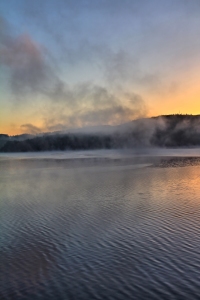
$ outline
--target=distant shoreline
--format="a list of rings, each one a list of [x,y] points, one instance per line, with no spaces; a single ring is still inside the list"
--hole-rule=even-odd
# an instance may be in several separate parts
[[[101,132],[99,128],[97,132],[66,132],[47,133],[39,134],[35,136],[26,134],[12,137],[2,134],[0,136],[0,152],[6,153],[9,152],[31,152],[54,151],[73,151],[88,150],[111,149],[135,149],[143,147],[176,148],[181,148],[185,147],[190,148],[200,146],[200,115],[168,115],[156,117],[140,119],[124,124],[112,127],[112,130],[103,130]]]

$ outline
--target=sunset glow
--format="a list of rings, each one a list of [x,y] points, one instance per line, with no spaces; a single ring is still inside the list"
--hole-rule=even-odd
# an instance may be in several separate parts
[[[0,100],[0,132],[11,135],[54,131],[87,126],[112,125],[123,123],[142,117],[171,114],[200,114],[200,10],[199,1],[164,0],[142,1],[65,1],[61,0],[48,2],[18,0],[20,1],[2,1],[0,8],[0,84],[1,91]]]

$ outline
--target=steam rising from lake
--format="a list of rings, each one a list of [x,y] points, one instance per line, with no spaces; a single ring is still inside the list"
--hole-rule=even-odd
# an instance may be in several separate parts
[[[0,252],[1,258],[0,281],[0,298],[5,299],[26,300],[83,299],[139,299],[178,299],[198,299],[199,293],[200,230],[199,226],[200,218],[199,188],[200,182],[200,149],[181,150],[137,149],[137,151],[117,150],[36,153],[0,154],[0,171],[1,212],[0,225],[1,229]]]

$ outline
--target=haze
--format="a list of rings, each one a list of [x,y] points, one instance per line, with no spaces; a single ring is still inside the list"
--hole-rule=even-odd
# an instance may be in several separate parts
[[[11,135],[25,133],[36,133],[88,126],[115,125],[133,120],[137,118],[165,114],[181,113],[196,114],[200,113],[200,88],[199,83],[200,75],[200,0],[187,1],[183,0],[121,1],[115,0],[103,1],[91,0],[87,1],[53,0],[49,1],[11,0],[0,2],[0,85],[1,90],[0,99],[0,123],[1,133],[6,133]]]

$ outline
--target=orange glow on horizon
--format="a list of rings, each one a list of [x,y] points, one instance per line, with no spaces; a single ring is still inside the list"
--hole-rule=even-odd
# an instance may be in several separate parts
[[[161,95],[144,94],[143,98],[145,103],[147,107],[147,113],[143,117],[152,117],[161,115],[180,114],[189,114],[196,115],[200,114],[200,86],[197,85],[197,81],[192,87],[191,83],[184,87],[184,94],[182,89],[173,95],[165,94]],[[32,111],[32,107],[27,107],[23,109],[14,110],[4,109],[2,106],[1,112],[2,114],[0,118],[0,133],[7,134],[11,136],[26,133],[31,133],[26,131],[26,127],[22,128],[21,126],[25,124],[30,124],[38,128],[43,132],[49,131],[45,125],[44,118],[43,114],[37,114],[37,110]],[[51,111],[45,115],[46,120],[51,119],[52,115],[51,116]],[[109,125],[116,125],[116,119],[109,120]],[[72,127],[81,127],[81,124],[77,125]],[[129,116],[129,120],[126,121],[131,121],[131,116]],[[135,119],[134,113],[132,120]],[[59,117],[57,121],[59,124]],[[101,124],[106,126],[108,124]],[[119,123],[121,122],[119,118]],[[123,124],[126,120],[122,122]]]

